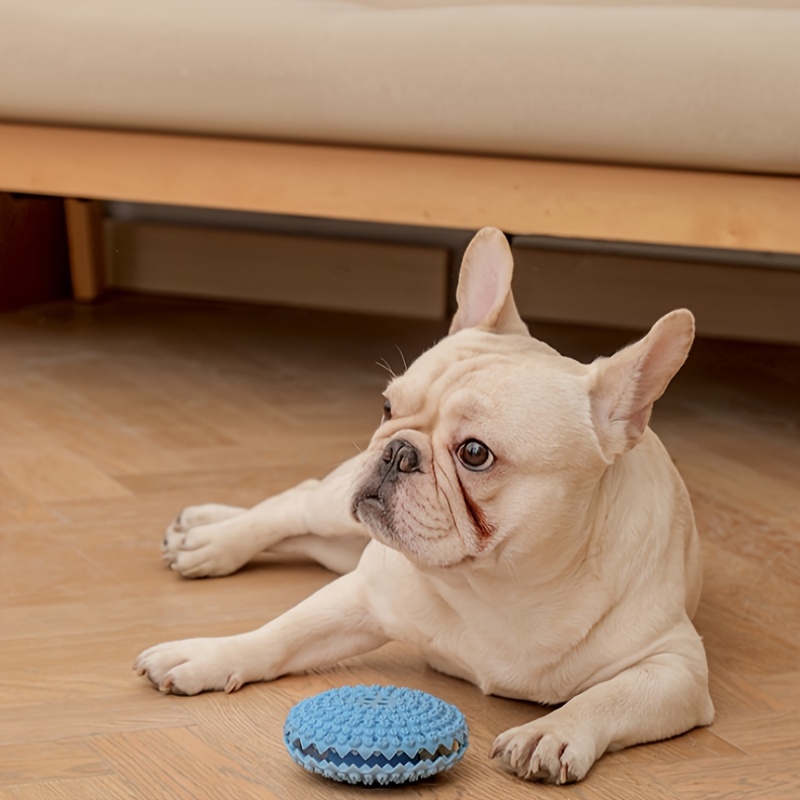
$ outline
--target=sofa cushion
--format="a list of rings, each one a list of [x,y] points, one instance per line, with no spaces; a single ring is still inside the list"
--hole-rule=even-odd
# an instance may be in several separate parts
[[[495,3],[487,0],[167,0],[0,0],[0,118],[9,120],[359,144],[800,174],[800,2],[796,0],[575,0]]]

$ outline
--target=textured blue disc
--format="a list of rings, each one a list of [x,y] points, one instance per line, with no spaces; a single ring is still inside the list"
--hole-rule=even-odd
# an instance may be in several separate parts
[[[391,686],[368,686],[360,685],[333,689],[303,700],[290,710],[284,728],[284,741],[293,760],[307,770],[338,781],[368,784],[402,783],[428,777],[451,767],[462,758],[468,744],[468,730],[465,718],[459,709],[425,692]]]

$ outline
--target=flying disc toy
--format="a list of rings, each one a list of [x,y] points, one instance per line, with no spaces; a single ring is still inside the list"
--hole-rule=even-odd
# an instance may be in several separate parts
[[[333,689],[303,700],[290,710],[284,726],[284,742],[293,760],[307,770],[334,780],[356,784],[396,784],[419,780],[451,768],[462,758],[468,745],[468,728],[463,714],[458,708],[422,691],[392,686],[372,686],[358,685]]]

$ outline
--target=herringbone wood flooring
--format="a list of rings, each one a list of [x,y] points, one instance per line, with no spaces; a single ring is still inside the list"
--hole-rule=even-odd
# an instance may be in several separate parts
[[[461,706],[471,725],[472,745],[461,765],[449,775],[413,787],[384,791],[381,797],[504,798],[685,798],[800,798],[800,406],[798,349],[702,342],[657,409],[653,423],[674,456],[694,496],[706,557],[706,589],[696,624],[707,642],[718,720],[708,729],[605,757],[582,784],[562,788],[527,785],[502,773],[485,755],[494,735],[541,712],[528,704],[482,696],[476,688],[428,670],[413,652],[396,644],[328,671],[248,687],[233,696],[163,697],[131,672],[132,659],[142,647],[170,638],[242,631],[278,614],[333,577],[314,565],[257,563],[230,578],[189,582],[162,568],[158,550],[163,527],[183,505],[213,500],[246,506],[311,475],[323,473],[365,444],[379,415],[385,374],[374,362],[383,357],[400,369],[399,345],[409,358],[443,331],[435,325],[248,307],[120,297],[90,308],[61,304],[0,317],[0,798],[346,798],[364,793],[310,777],[291,763],[281,744],[282,723],[292,703],[331,686],[355,682],[391,682],[425,689]],[[551,327],[537,332],[564,351],[585,358],[613,349],[624,340],[612,335]]]

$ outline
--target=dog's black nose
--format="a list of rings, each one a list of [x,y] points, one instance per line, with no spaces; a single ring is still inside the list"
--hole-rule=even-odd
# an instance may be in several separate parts
[[[420,456],[418,450],[407,441],[401,439],[397,439],[390,442],[383,451],[382,459],[386,466],[387,471],[393,468],[402,473],[411,473],[420,470]]]

